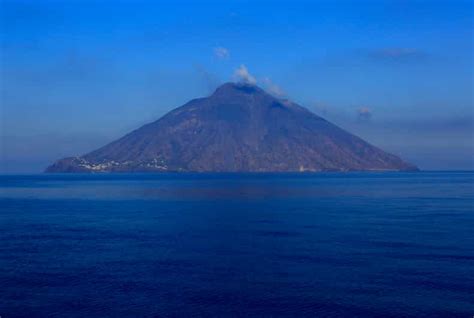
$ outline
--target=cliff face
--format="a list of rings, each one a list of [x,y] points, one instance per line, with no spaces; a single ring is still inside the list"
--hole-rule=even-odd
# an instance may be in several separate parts
[[[227,83],[218,88],[210,97],[193,100],[167,114],[155,122],[148,124],[101,148],[83,156],[62,159],[47,168],[46,172],[155,172],[176,171],[215,172],[280,172],[303,171],[357,171],[380,170],[416,170],[416,167],[403,161],[396,156],[386,153],[292,102],[275,98],[256,86],[244,84]]]

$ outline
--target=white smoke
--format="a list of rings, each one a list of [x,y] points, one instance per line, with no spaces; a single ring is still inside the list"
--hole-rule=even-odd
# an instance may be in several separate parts
[[[286,95],[282,88],[277,85],[271,81],[272,80],[268,77],[266,77],[262,79],[262,83],[264,84],[266,90],[271,94],[277,97],[283,97]]]
[[[252,75],[249,72],[247,68],[243,63],[239,68],[236,69],[234,73],[234,77],[237,81],[242,82],[249,84],[255,85],[257,82],[256,78]]]

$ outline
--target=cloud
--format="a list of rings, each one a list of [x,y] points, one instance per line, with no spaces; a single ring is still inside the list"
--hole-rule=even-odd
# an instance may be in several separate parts
[[[224,47],[215,47],[214,50],[214,54],[218,59],[222,60],[227,59],[230,57],[230,53],[228,49]]]
[[[265,88],[269,93],[278,97],[282,97],[286,95],[284,91],[279,86],[272,82],[270,78],[266,77],[264,78],[263,78],[262,82],[265,87]]]
[[[256,78],[252,75],[249,72],[247,68],[243,63],[239,68],[236,69],[234,73],[234,77],[237,81],[242,82],[249,84],[255,85],[257,82]]]
[[[370,57],[376,60],[395,61],[407,61],[418,60],[426,57],[427,55],[426,53],[420,50],[415,48],[393,47],[384,48],[373,50],[369,52],[369,57]]]
[[[366,107],[361,107],[356,110],[357,115],[357,119],[360,121],[367,121],[371,119],[372,117],[372,113],[370,109]]]

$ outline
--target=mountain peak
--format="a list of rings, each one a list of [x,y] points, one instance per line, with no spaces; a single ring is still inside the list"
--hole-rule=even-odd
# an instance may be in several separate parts
[[[214,96],[223,95],[246,94],[251,94],[260,93],[265,94],[266,92],[262,89],[256,85],[251,84],[243,82],[227,82],[218,87],[212,95]]]

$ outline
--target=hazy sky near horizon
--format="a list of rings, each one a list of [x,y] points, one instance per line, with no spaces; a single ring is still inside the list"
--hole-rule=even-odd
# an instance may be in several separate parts
[[[257,84],[277,95],[291,99],[366,140],[425,169],[474,169],[473,32],[473,1],[414,1],[404,0],[382,1],[143,1],[41,0],[19,1],[1,0],[0,5],[0,30],[1,148],[0,173],[39,172],[53,161],[62,157],[84,154],[160,116],[194,98],[209,95],[219,84],[232,80],[235,70],[244,65]]]

